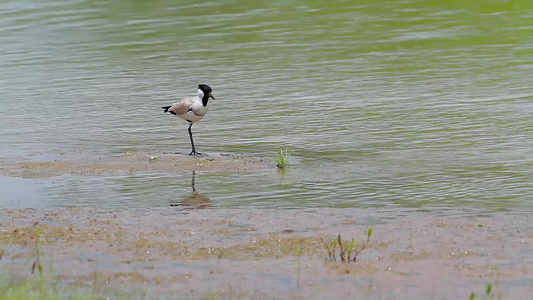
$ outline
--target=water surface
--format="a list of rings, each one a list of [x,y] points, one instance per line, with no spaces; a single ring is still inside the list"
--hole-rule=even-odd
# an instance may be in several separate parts
[[[270,159],[280,147],[287,148],[292,158],[290,167],[283,175],[272,169],[246,173],[202,172],[196,175],[197,189],[210,198],[213,207],[365,207],[474,208],[484,210],[530,210],[533,191],[533,92],[531,88],[533,47],[533,6],[525,1],[472,1],[461,5],[436,1],[328,1],[307,1],[303,4],[292,1],[215,1],[199,4],[195,1],[32,1],[0,2],[0,161],[75,159],[118,156],[126,152],[151,151],[188,151],[189,145],[185,122],[161,113],[160,107],[195,93],[197,83],[209,83],[216,98],[207,116],[194,126],[197,148],[202,152],[242,154]],[[152,172],[123,176],[63,176],[40,180],[1,178],[0,200],[0,207],[54,207],[71,205],[136,206],[164,206],[190,193],[191,172]]]

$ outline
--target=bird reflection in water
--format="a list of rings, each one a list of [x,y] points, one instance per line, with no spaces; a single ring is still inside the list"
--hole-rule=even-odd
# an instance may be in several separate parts
[[[182,206],[189,209],[198,209],[209,208],[211,205],[210,199],[206,196],[196,191],[195,182],[195,177],[196,173],[194,170],[192,173],[192,180],[191,184],[192,190],[192,194],[183,197],[181,202],[171,202],[169,206]]]

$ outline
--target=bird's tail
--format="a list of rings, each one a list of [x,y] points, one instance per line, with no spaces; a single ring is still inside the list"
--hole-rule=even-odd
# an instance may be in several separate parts
[[[163,109],[165,113],[168,112],[168,111],[171,106],[165,106],[161,108]]]

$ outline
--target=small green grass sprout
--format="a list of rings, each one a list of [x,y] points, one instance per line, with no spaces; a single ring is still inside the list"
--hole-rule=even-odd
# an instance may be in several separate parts
[[[331,243],[325,243],[325,247],[329,257],[325,260],[336,261],[336,248],[339,247],[339,253],[341,262],[357,262],[357,257],[369,244],[372,233],[372,227],[370,227],[367,232],[365,241],[360,243],[353,239],[348,243],[344,243],[340,234],[336,237],[332,238]]]
[[[284,153],[283,151],[284,150],[280,148],[278,152],[278,155],[276,161],[277,168],[282,169],[284,169],[288,164],[289,156],[286,148]]]
[[[41,262],[41,255],[39,247],[39,241],[41,237],[41,236],[44,232],[43,228],[40,226],[39,222],[35,222],[33,225],[34,236],[35,242],[35,256],[36,260],[33,262],[31,272],[33,274],[36,267],[37,267],[39,271],[40,279],[42,280],[44,279],[43,272],[43,268]]]
[[[486,285],[485,290],[485,298],[488,299],[492,299],[492,294],[491,296],[492,288],[492,283],[491,285],[490,283]],[[476,295],[473,291],[470,295],[469,299],[471,300],[475,300],[476,299]]]

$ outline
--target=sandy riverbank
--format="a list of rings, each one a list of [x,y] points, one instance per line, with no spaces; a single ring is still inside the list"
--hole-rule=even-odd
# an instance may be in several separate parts
[[[106,175],[110,176],[117,175],[132,175],[140,172],[153,171],[176,172],[185,171],[246,172],[275,166],[268,163],[261,158],[247,157],[223,153],[211,154],[199,157],[189,156],[183,153],[147,152],[127,152],[121,155],[106,157],[96,157],[79,159],[63,158],[59,155],[57,159],[41,161],[35,161],[11,159],[0,162],[0,175],[6,176],[28,178],[42,178],[72,174],[77,175],[97,176]]]
[[[329,298],[344,299],[358,297],[369,299],[467,299],[471,292],[482,293],[486,284],[492,284],[494,294],[506,299],[526,299],[533,288],[533,235],[530,216],[519,213],[500,213],[476,217],[465,215],[444,218],[417,211],[341,209],[293,210],[193,210],[173,209],[105,210],[94,208],[69,208],[44,210],[3,210],[0,215],[0,237],[1,269],[19,270],[17,275],[29,275],[31,263],[27,261],[34,249],[33,223],[37,221],[44,232],[40,238],[46,266],[53,266],[54,274],[72,286],[88,288],[95,284],[142,293],[155,298],[200,298],[215,294],[217,298],[289,298],[318,299]],[[345,263],[325,260],[328,256],[324,243],[340,233],[344,239],[364,239],[366,231],[371,224],[374,230],[369,248],[361,252],[356,263]]]

